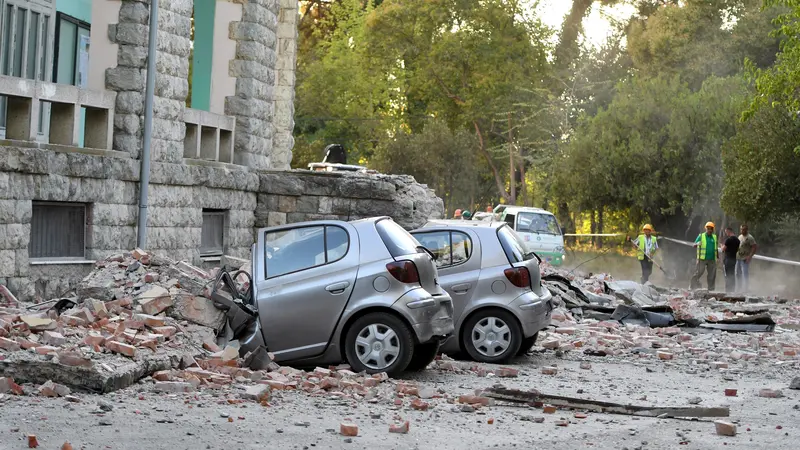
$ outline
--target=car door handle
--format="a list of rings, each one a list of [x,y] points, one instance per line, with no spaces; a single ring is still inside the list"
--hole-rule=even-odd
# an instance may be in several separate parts
[[[335,283],[328,286],[325,289],[329,292],[333,294],[340,294],[344,292],[349,286],[350,282],[338,282],[340,283]]]
[[[464,294],[469,291],[471,287],[471,283],[462,283],[464,284],[453,285],[451,288],[455,293],[460,294]]]

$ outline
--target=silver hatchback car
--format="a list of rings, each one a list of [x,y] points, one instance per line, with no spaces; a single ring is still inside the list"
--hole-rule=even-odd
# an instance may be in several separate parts
[[[337,364],[346,360],[355,371],[398,373],[408,369],[423,368],[432,361],[441,342],[453,333],[454,328],[452,298],[437,283],[438,274],[431,255],[406,231],[390,218],[382,217],[349,222],[339,221],[317,221],[260,229],[252,253],[252,302],[258,317],[246,339],[239,339],[244,351],[255,350],[265,345],[279,363],[306,366]]]
[[[441,351],[448,353],[466,352],[473,360],[494,363],[505,362],[514,357],[526,353],[535,343],[539,331],[548,326],[554,305],[550,291],[542,284],[538,256],[526,250],[521,238],[504,222],[452,221],[430,221],[422,228],[411,232],[418,240],[434,254],[441,279],[440,283],[451,296],[454,304],[455,332],[453,337],[443,344]]]

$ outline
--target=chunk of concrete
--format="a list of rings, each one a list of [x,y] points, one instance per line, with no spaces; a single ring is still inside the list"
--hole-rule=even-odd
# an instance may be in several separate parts
[[[160,286],[152,286],[147,290],[136,297],[136,301],[142,308],[146,315],[157,315],[173,305],[173,301],[168,290]]]
[[[180,320],[185,320],[200,325],[215,329],[220,329],[225,321],[225,312],[216,308],[211,300],[201,296],[185,294],[176,297],[173,307],[169,314],[173,317]]]

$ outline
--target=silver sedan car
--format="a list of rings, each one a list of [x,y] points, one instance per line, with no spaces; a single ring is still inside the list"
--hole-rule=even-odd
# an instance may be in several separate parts
[[[382,217],[349,222],[337,221],[317,221],[260,229],[252,252],[253,302],[258,316],[248,338],[239,340],[245,352],[266,346],[279,363],[306,366],[337,364],[345,360],[356,371],[397,373],[406,370],[424,368],[433,360],[442,341],[452,334],[454,328],[452,298],[437,283],[438,274],[431,255],[406,231],[390,218]]]
[[[443,344],[441,350],[447,353],[466,353],[474,360],[493,363],[505,362],[517,355],[524,354],[534,345],[539,331],[547,327],[554,307],[551,292],[542,284],[538,257],[532,252],[528,252],[519,236],[504,222],[452,221],[432,221],[411,233],[435,255],[441,284],[452,297],[454,305],[455,332],[453,337]]]

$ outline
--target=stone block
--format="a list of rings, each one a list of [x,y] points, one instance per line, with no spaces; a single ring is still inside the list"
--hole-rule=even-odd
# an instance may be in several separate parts
[[[115,67],[106,70],[106,83],[107,89],[114,91],[143,91],[145,87],[145,75],[143,70],[138,68],[122,67]],[[119,96],[116,98],[119,100]]]
[[[31,222],[32,206],[32,202],[25,200],[0,200],[0,224],[27,224]]]
[[[225,315],[223,311],[218,309],[214,306],[212,301],[204,297],[191,295],[179,295],[175,300],[173,307],[170,313],[172,316],[180,320],[185,320],[215,329],[220,329],[225,320]]]
[[[123,67],[146,68],[147,56],[147,47],[145,46],[123,44],[118,46],[117,61],[117,65]]]
[[[25,224],[15,223],[13,224],[0,224],[0,250],[27,248],[30,234],[30,224]]]
[[[144,113],[144,96],[143,92],[136,91],[118,92],[115,102],[115,116],[121,114],[132,114],[138,117]],[[140,71],[140,69],[135,69],[136,71]]]
[[[14,277],[16,272],[15,254],[15,250],[0,250],[0,277]]]
[[[305,195],[296,198],[296,202],[295,211],[298,212],[311,213],[316,214],[320,213],[320,197],[315,196]]]

